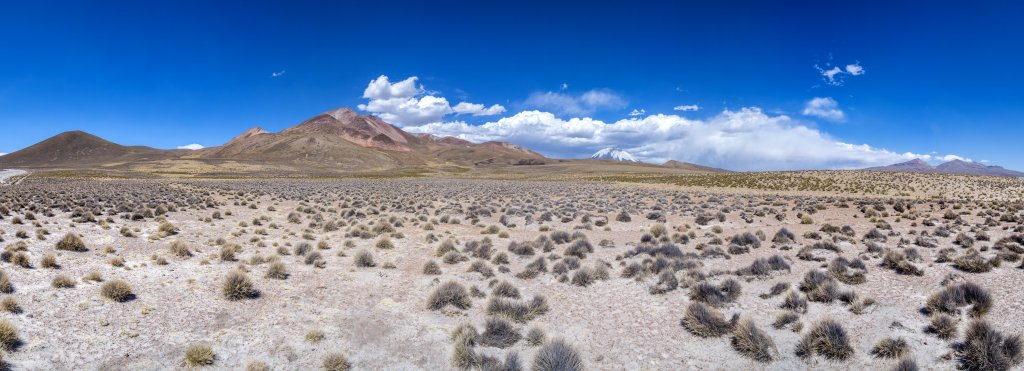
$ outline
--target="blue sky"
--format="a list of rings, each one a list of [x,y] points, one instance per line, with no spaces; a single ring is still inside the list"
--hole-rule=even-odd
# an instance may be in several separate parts
[[[411,131],[456,135],[476,140],[509,140],[557,157],[584,157],[605,146],[621,147],[648,161],[675,159],[742,170],[810,168],[846,168],[880,164],[920,155],[962,157],[1024,170],[1018,143],[1024,135],[1020,65],[1024,66],[1022,6],[1007,3],[976,1],[955,6],[876,3],[778,2],[631,2],[388,2],[382,5],[329,2],[116,2],[6,2],[0,15],[0,152],[11,152],[66,130],[85,130],[118,143],[170,148],[188,144],[217,145],[255,125],[275,132],[336,107],[361,107]],[[675,110],[694,105],[698,110]]]

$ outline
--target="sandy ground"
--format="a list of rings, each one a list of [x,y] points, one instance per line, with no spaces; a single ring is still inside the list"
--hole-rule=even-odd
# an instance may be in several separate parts
[[[166,214],[166,220],[180,229],[177,235],[151,240],[159,224],[154,218],[132,221],[112,216],[113,223],[72,223],[70,213],[55,208],[53,217],[35,213],[39,227],[11,223],[18,210],[0,220],[4,246],[24,240],[33,269],[0,263],[16,289],[12,294],[24,312],[0,314],[18,328],[23,344],[3,357],[15,369],[163,370],[184,368],[183,350],[191,344],[210,344],[217,356],[210,369],[237,370],[256,360],[280,370],[317,369],[328,352],[343,352],[355,369],[420,370],[452,370],[450,330],[467,321],[483,331],[487,298],[475,298],[469,310],[427,310],[426,299],[439,283],[452,280],[487,291],[490,279],[466,269],[472,261],[446,265],[433,255],[439,242],[427,242],[427,234],[457,239],[457,247],[488,237],[500,253],[513,241],[531,241],[552,231],[583,231],[596,250],[581,262],[585,268],[603,261],[611,264],[611,278],[583,287],[564,282],[550,272],[528,280],[513,277],[538,256],[510,256],[509,273],[496,272],[496,278],[512,282],[526,299],[536,294],[547,297],[551,311],[525,324],[515,324],[523,335],[529,327],[542,327],[550,338],[562,338],[582,354],[587,370],[890,369],[897,361],[878,359],[869,354],[876,341],[892,336],[906,339],[921,370],[956,369],[956,357],[947,357],[960,337],[948,342],[924,331],[930,318],[920,312],[928,295],[940,289],[942,280],[953,272],[990,290],[995,300],[988,318],[998,330],[1010,334],[1024,333],[1024,322],[1003,320],[1024,314],[1024,272],[1010,261],[986,273],[961,273],[949,263],[932,263],[941,248],[953,247],[952,238],[938,237],[939,248],[919,248],[924,276],[904,276],[880,266],[880,260],[865,253],[861,237],[875,226],[856,206],[857,200],[789,198],[752,195],[727,195],[622,186],[554,183],[394,181],[366,182],[335,181],[318,196],[315,186],[280,184],[260,195],[261,184],[228,181],[171,185],[190,192],[203,192],[222,205],[208,209],[184,208]],[[685,254],[714,241],[745,232],[764,231],[769,240],[747,254],[701,259],[703,272],[730,272],[749,265],[754,259],[778,254],[789,259],[792,269],[760,280],[727,274],[707,278],[713,284],[732,277],[742,283],[742,296],[719,309],[727,317],[735,313],[752,320],[773,339],[777,350],[773,362],[759,363],[732,349],[729,335],[705,340],[679,326],[690,299],[686,287],[655,296],[648,291],[657,278],[619,278],[624,264],[643,261],[644,256],[621,259],[657,222],[644,216],[660,207],[670,231],[689,228],[697,237],[679,246]],[[800,247],[818,242],[801,236],[826,224],[851,227],[857,232],[854,241],[840,241],[841,253],[815,251],[820,257],[865,257],[867,282],[841,287],[877,301],[858,316],[842,303],[810,303],[802,333],[770,326],[784,295],[766,299],[758,297],[778,281],[796,285],[806,273],[829,263],[800,260],[795,256]],[[833,318],[847,329],[855,355],[844,361],[796,357],[795,345],[815,321]],[[577,210],[574,220],[527,224],[522,215],[508,217],[515,227],[499,227],[508,237],[481,233],[483,227],[497,225],[505,207],[520,207],[518,192],[548,196],[536,209],[534,219],[547,210]],[[304,264],[302,255],[280,256],[291,275],[285,280],[264,278],[268,264],[246,264],[253,255],[273,256],[278,248],[325,241],[324,268]],[[392,217],[403,221],[392,250],[373,247],[378,238],[345,237],[347,228]],[[920,223],[930,218],[946,225],[940,205],[921,201],[918,218],[901,218],[886,204],[893,233],[914,240],[911,231],[934,230]],[[445,214],[462,220],[460,224],[440,223],[425,231],[413,210],[389,208],[378,215],[342,217],[343,210],[376,211],[392,201],[427,204],[431,220]],[[230,270],[244,266],[260,293],[257,298],[231,302],[221,295],[221,282]],[[80,279],[95,270],[107,280],[122,279],[130,283],[137,298],[122,304],[101,297],[100,284]],[[477,346],[478,353],[500,356],[513,350],[527,366],[538,348],[521,341],[507,349]],[[466,216],[443,206],[489,204],[495,211],[472,226]],[[54,244],[67,232],[81,234],[89,252],[55,251]],[[350,225],[332,233],[306,227],[316,213],[328,220],[348,221]],[[237,262],[219,261],[217,238],[243,246]],[[793,250],[774,248],[770,238],[782,227],[797,234]],[[712,213],[733,206],[725,221],[696,226],[695,214],[703,209]],[[962,232],[984,221],[981,205],[966,205]],[[814,224],[801,224],[794,207],[813,203],[828,206],[812,215]],[[6,187],[1,196],[27,199],[37,181],[29,180],[15,187]],[[741,212],[768,207],[787,214],[781,222],[769,214],[744,222]],[[352,256],[361,249],[373,252],[378,267],[356,268]],[[584,213],[610,220],[606,228],[577,229]],[[184,241],[194,250],[191,258],[175,257],[167,248],[172,240]],[[991,243],[1013,233],[1014,222],[987,230]],[[77,278],[76,288],[56,289],[49,284],[57,274]],[[288,223],[287,214],[307,206],[324,206],[313,214],[300,213],[302,224]],[[431,259],[441,264],[441,276],[424,275],[421,268]],[[55,253],[60,269],[42,268],[39,259]],[[625,204],[631,205],[632,222],[619,222],[614,219]],[[315,329],[325,332],[322,342],[305,341],[305,333]],[[45,240],[34,238],[33,231],[44,227],[49,233]],[[137,229],[137,237],[123,237],[119,228]],[[265,215],[263,226],[240,226]],[[895,249],[901,237],[890,237],[884,246]],[[452,198],[453,188],[466,190],[464,199]],[[125,260],[123,268],[108,263],[115,256]],[[166,258],[170,264],[156,265],[154,256]],[[18,230],[28,231],[31,238],[14,237]],[[204,220],[217,210],[224,219]],[[560,255],[567,245],[557,245],[551,254]],[[959,327],[961,336],[969,318],[964,315]],[[597,246],[601,240],[611,241],[615,247]],[[366,199],[366,205],[354,206],[352,200]],[[129,192],[135,184],[116,185]],[[301,238],[308,228],[313,240]],[[237,203],[256,203],[256,210]]]
[[[15,169],[7,169],[3,170],[0,170],[0,184],[6,184],[9,177],[22,175],[27,174],[27,171]]]

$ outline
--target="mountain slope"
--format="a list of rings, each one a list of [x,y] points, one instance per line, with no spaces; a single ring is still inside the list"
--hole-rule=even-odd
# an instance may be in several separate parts
[[[686,162],[682,162],[674,160],[668,160],[660,166],[676,169],[692,171],[701,172],[730,172],[730,171],[722,169],[704,166]]]
[[[626,151],[618,148],[613,147],[609,147],[600,150],[596,152],[590,157],[591,159],[608,160],[630,162],[639,162],[633,155]]]
[[[1024,172],[1009,170],[999,166],[990,166],[974,162],[958,160],[954,160],[935,166],[933,166],[920,159],[916,159],[905,162],[886,166],[867,168],[863,170],[872,171],[901,172],[935,173],[944,174],[975,175],[1000,176],[1013,177],[1024,177]]]
[[[182,153],[182,151],[162,150],[141,146],[123,146],[82,131],[69,131],[57,135],[18,151],[0,157],[0,167],[39,167],[99,165],[114,163],[164,159],[174,157]]]

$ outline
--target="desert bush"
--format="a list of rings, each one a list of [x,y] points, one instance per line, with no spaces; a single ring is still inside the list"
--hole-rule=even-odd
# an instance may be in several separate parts
[[[802,358],[807,358],[816,354],[832,360],[844,360],[850,357],[854,352],[853,348],[849,345],[849,341],[846,331],[839,323],[829,319],[823,319],[815,324],[812,328],[797,344],[796,354]]]
[[[76,284],[75,279],[69,277],[64,275],[55,276],[51,282],[51,286],[55,288],[74,288]]]
[[[1006,336],[992,328],[987,321],[975,320],[970,325],[965,333],[965,338],[961,355],[961,365],[964,370],[1008,370],[1016,368],[1024,359],[1022,352],[1022,341],[1020,335]]]
[[[125,302],[131,300],[134,296],[130,285],[126,282],[122,280],[112,280],[114,281],[109,281],[103,284],[100,291],[102,296],[116,302]]]
[[[454,281],[448,281],[436,288],[427,299],[427,308],[433,310],[440,310],[446,306],[450,305],[463,310],[468,309],[472,304],[468,293],[464,286]]]
[[[284,263],[278,260],[270,263],[266,272],[265,277],[275,279],[284,279],[288,278],[288,274],[287,269]]]
[[[879,341],[871,350],[871,354],[879,358],[895,359],[902,358],[910,354],[910,348],[906,340],[900,337],[893,338],[886,338]]]
[[[379,249],[393,249],[395,246],[387,236],[385,236],[378,239],[375,244],[375,247]]]
[[[324,371],[350,371],[351,365],[345,356],[341,353],[333,352],[324,357],[322,364]]]
[[[185,353],[185,364],[190,367],[212,366],[216,358],[215,354],[211,347],[207,345],[195,344],[186,348]]]
[[[765,299],[773,297],[781,294],[787,291],[790,287],[789,283],[783,282],[779,282],[772,286],[772,288],[766,293],[759,295],[760,298]]]
[[[537,346],[543,344],[546,340],[546,335],[543,329],[537,327],[533,327],[528,330],[525,339],[526,343],[532,346]]]
[[[775,319],[773,322],[772,326],[777,329],[781,329],[790,324],[797,322],[800,316],[792,311],[783,311],[776,315]]]
[[[699,302],[692,302],[687,308],[683,318],[680,323],[686,330],[697,336],[704,337],[717,337],[728,333],[732,328],[735,322],[738,317],[734,317],[732,321],[727,321],[720,312]]]
[[[883,267],[891,269],[900,274],[909,275],[915,275],[919,276],[923,275],[923,271],[909,261],[904,253],[893,249],[891,249],[886,251],[881,264]]]
[[[507,348],[513,345],[521,339],[521,335],[516,330],[509,322],[503,319],[494,317],[489,317],[485,323],[485,330],[480,336],[479,340],[482,345],[500,348]]]
[[[0,347],[9,351],[14,349],[20,345],[21,341],[19,337],[18,331],[14,324],[7,320],[0,320]]]
[[[369,267],[373,267],[376,265],[374,261],[373,255],[367,250],[360,250],[355,254],[354,259],[354,264],[358,267],[362,268]]]
[[[992,268],[991,262],[983,258],[978,251],[972,248],[967,250],[964,254],[958,257],[953,260],[955,267],[963,271],[973,273],[982,273],[990,271]]]
[[[974,283],[968,282],[961,283],[947,286],[940,291],[929,296],[926,303],[926,308],[933,313],[939,313],[956,314],[959,307],[968,305],[972,305],[971,312],[972,316],[979,317],[987,313],[993,305],[991,296],[988,291]]]
[[[795,291],[790,291],[779,308],[788,309],[797,313],[806,313],[808,308],[807,300],[803,298],[800,294]]]
[[[536,371],[548,370],[569,371],[582,371],[585,369],[582,357],[578,353],[575,349],[560,339],[555,339],[541,347],[536,353],[531,366],[531,370]]]
[[[256,297],[258,293],[251,279],[243,272],[239,270],[229,271],[222,284],[222,293],[225,298],[229,300],[235,301],[243,299],[252,298]]]
[[[736,300],[741,293],[741,287],[739,283],[732,279],[726,279],[717,286],[711,284],[707,282],[702,282],[692,287],[689,293],[689,299],[699,301],[716,307]]]
[[[773,340],[762,330],[756,327],[753,322],[748,319],[741,319],[733,326],[731,343],[734,349],[744,355],[761,362],[771,362],[775,353],[777,353],[776,347]]]
[[[180,240],[175,240],[170,243],[168,247],[169,251],[174,255],[180,257],[186,258],[192,255],[188,245],[184,242]]]
[[[957,321],[952,317],[946,314],[941,313],[937,313],[932,315],[930,323],[926,331],[936,334],[941,339],[948,340],[954,338],[957,332]]]
[[[317,329],[311,329],[306,332],[304,338],[306,342],[315,343],[322,341],[325,337],[325,333],[321,330]]]
[[[512,284],[507,281],[502,280],[494,284],[491,288],[491,295],[493,296],[513,298],[519,298],[520,294],[517,288]]]
[[[432,260],[424,264],[423,270],[423,274],[430,275],[440,275],[442,272],[440,268],[439,264]]]
[[[69,232],[65,234],[63,238],[59,241],[57,243],[55,247],[58,250],[72,251],[79,252],[83,252],[88,250],[84,242],[78,235]]]
[[[42,258],[40,260],[40,265],[44,268],[50,268],[54,269],[59,268],[59,264],[57,262],[55,255],[51,254],[47,254]]]

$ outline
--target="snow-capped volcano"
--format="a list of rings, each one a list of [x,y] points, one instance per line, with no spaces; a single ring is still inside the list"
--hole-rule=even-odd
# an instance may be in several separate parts
[[[639,162],[633,155],[619,148],[609,147],[610,148],[605,148],[598,151],[591,156],[592,159],[609,160],[631,162]]]

